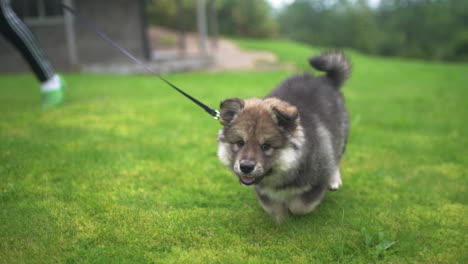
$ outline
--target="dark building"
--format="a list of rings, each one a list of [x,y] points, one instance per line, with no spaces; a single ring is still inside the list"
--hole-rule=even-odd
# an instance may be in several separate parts
[[[61,71],[79,69],[82,65],[113,63],[117,63],[128,60],[107,44],[94,33],[77,22],[69,13],[62,10],[61,3],[72,6],[94,23],[101,30],[138,58],[148,60],[150,56],[150,52],[146,32],[145,0],[139,0],[16,0],[12,0],[12,6],[20,18],[31,28],[54,67]],[[29,71],[29,67],[16,50],[7,40],[0,36],[0,72],[16,72]]]

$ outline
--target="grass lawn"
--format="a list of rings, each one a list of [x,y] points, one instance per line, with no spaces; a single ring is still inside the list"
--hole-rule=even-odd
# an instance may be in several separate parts
[[[0,263],[335,263],[467,263],[468,259],[468,150],[468,65],[420,62],[364,56],[350,51],[354,67],[352,78],[343,89],[351,116],[351,133],[346,155],[341,165],[344,185],[339,191],[328,194],[316,211],[304,217],[292,217],[279,226],[260,208],[251,189],[240,185],[236,179],[216,158],[216,134],[220,124],[152,76],[129,76],[74,74],[64,75],[69,85],[65,106],[42,112],[36,80],[30,75],[1,75],[0,83]],[[228,97],[263,96],[291,72],[267,72],[192,73],[168,75],[169,79],[193,95],[213,106]],[[238,40],[244,48],[272,50],[282,60],[298,65],[298,72],[308,69],[305,59],[317,50],[291,42]]]

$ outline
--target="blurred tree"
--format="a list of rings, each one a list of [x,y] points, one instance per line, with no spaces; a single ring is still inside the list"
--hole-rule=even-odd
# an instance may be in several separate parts
[[[150,24],[158,25],[175,29],[182,27],[190,31],[196,31],[196,0],[147,0],[147,11],[149,19]]]
[[[213,0],[212,5],[217,9],[220,34],[253,37],[273,37],[277,35],[277,28],[276,23],[271,14],[272,10],[265,0]],[[192,31],[196,31],[196,0],[148,0],[148,14],[150,23],[175,29],[180,25],[181,18],[185,21],[184,25],[187,30]],[[179,15],[177,10],[183,13],[183,16]]]
[[[376,11],[376,15],[378,19],[380,26],[387,36],[385,40],[386,44],[383,47],[382,53],[386,55],[397,55],[409,57],[432,59],[456,59],[453,55],[454,50],[453,48],[456,38],[465,26],[461,18],[465,11],[465,17],[467,12],[466,5],[467,1],[453,0],[386,0]],[[397,35],[398,39],[391,38],[393,35]],[[397,43],[393,43],[396,39]]]
[[[377,25],[372,9],[370,8],[365,0],[358,0],[356,5],[348,7],[347,14],[347,23],[346,23],[349,27],[348,39],[350,40],[350,47],[372,54],[377,53],[379,44],[380,44],[382,37]]]
[[[468,0],[382,0],[377,8],[371,8],[366,0],[296,0],[281,11],[278,17],[281,34],[290,38],[319,46],[338,47],[350,47],[367,53],[391,56],[399,56],[439,60],[466,60],[468,56]]]

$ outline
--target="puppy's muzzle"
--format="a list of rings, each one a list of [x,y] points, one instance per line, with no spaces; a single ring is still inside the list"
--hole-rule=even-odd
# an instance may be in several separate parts
[[[239,165],[241,172],[245,173],[243,174],[248,174],[254,171],[256,164],[255,162],[247,160],[242,160]]]

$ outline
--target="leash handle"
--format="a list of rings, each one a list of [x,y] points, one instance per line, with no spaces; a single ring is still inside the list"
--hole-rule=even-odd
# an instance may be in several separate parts
[[[164,78],[152,69],[147,65],[137,58],[124,48],[118,44],[105,34],[99,30],[96,26],[84,17],[76,10],[71,7],[61,3],[62,8],[69,12],[75,16],[79,22],[95,33],[112,46],[119,51],[125,55],[136,63],[141,66],[149,73],[157,77],[171,87],[202,108],[215,119],[219,119],[220,115],[219,111],[212,108],[206,105],[200,101],[185,92]]]

